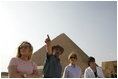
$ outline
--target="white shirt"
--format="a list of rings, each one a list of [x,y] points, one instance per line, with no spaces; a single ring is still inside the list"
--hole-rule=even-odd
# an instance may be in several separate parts
[[[82,76],[82,72],[80,67],[78,66],[74,66],[71,64],[70,64],[66,66],[63,74],[63,78],[81,78]]]
[[[90,67],[86,68],[86,69],[84,73],[84,78],[95,78],[95,76],[93,70],[92,71],[91,67]],[[104,78],[104,76],[101,68],[96,66],[97,72],[98,77],[100,78]]]

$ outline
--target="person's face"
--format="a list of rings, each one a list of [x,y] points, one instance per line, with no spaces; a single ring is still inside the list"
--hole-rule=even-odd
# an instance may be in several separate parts
[[[76,64],[77,60],[77,58],[73,56],[71,57],[70,58],[70,63],[72,64]]]
[[[28,56],[29,56],[31,52],[29,44],[27,44],[23,43],[20,47],[20,51],[21,55]]]
[[[61,55],[61,51],[60,48],[56,48],[55,50],[54,48],[54,52],[57,57],[59,57]]]
[[[91,62],[89,63],[91,67],[96,67],[96,63],[95,62]]]

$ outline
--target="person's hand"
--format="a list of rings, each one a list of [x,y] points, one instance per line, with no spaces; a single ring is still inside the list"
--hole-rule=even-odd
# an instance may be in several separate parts
[[[49,55],[53,54],[52,53],[51,41],[49,35],[47,35],[47,39],[45,40],[46,46],[46,50],[48,54]]]
[[[49,35],[47,35],[47,37],[45,41],[46,44],[52,43],[51,42]]]

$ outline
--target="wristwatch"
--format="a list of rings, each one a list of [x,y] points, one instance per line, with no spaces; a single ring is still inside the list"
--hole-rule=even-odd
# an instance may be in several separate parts
[[[27,74],[23,74],[24,78],[28,77],[27,76]]]

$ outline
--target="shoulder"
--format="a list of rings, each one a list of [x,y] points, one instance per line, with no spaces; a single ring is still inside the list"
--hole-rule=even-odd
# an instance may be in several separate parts
[[[80,66],[77,66],[78,69],[81,70]]]
[[[52,54],[48,54],[47,52],[46,56],[47,54],[47,59],[54,57],[54,55]]]
[[[66,70],[70,68],[72,66],[68,65],[65,67]]]
[[[100,67],[96,66],[97,69],[102,69]]]
[[[101,70],[102,72],[102,68],[98,67],[96,67],[97,70]]]
[[[65,69],[69,71],[73,68],[71,64],[70,64],[66,66]]]
[[[88,67],[84,70],[89,70],[91,68],[89,67]]]
[[[85,69],[85,72],[91,71],[89,70],[92,68],[88,67]]]
[[[12,60],[10,61],[19,61],[19,58],[14,57],[10,59]]]
[[[70,67],[71,66],[67,65],[64,70],[66,72],[68,72],[70,69]]]
[[[90,67],[87,67],[84,72],[84,77],[87,78],[88,78],[87,74],[88,76],[90,72]]]
[[[14,58],[11,58],[9,65],[10,66],[14,65],[18,65],[19,61],[19,58],[12,57]]]

